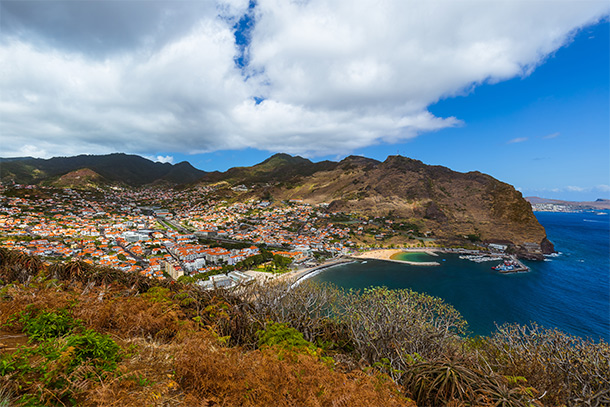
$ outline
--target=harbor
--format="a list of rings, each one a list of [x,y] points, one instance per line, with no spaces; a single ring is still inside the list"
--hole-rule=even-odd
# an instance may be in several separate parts
[[[470,254],[468,255],[460,255],[459,259],[472,261],[478,263],[493,261],[501,261],[501,263],[491,268],[502,273],[507,273],[528,272],[530,269],[526,266],[514,256],[510,255],[490,254]]]

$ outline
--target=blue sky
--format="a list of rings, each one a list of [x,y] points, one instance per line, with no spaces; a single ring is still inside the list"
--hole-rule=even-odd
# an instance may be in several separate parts
[[[0,6],[0,58],[5,62],[0,80],[0,156],[30,156],[43,157],[124,152],[176,163],[185,159],[203,170],[225,170],[233,166],[253,165],[280,151],[316,160],[338,160],[352,153],[382,160],[396,153],[459,171],[479,170],[516,186],[526,195],[575,200],[610,198],[609,11],[608,1],[568,1],[516,2],[373,0],[313,0],[295,3],[279,0],[153,1],[123,2],[105,1],[1,1]]]
[[[610,127],[610,24],[607,20],[580,30],[571,42],[556,51],[529,75],[494,84],[487,84],[477,87],[466,95],[444,99],[428,108],[436,116],[455,116],[464,122],[462,126],[430,132],[403,143],[374,145],[355,150],[353,154],[365,156],[383,161],[389,155],[399,154],[420,160],[427,164],[442,165],[461,172],[480,171],[491,175],[520,189],[524,195],[573,200],[593,200],[599,198],[610,198]],[[270,152],[254,149],[228,150],[194,156],[175,154],[174,160],[186,160],[204,170],[225,170],[234,166],[253,165],[269,157]],[[313,161],[343,159],[345,154],[314,157]]]

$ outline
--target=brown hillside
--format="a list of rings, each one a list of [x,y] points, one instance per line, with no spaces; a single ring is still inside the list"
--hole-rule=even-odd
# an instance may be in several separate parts
[[[508,241],[518,246],[528,243],[540,244],[546,240],[546,233],[535,217],[528,202],[511,186],[479,172],[459,173],[444,167],[426,165],[419,161],[399,156],[390,156],[384,163],[362,157],[348,157],[329,170],[317,172],[301,179],[289,187],[276,186],[271,193],[277,199],[302,199],[310,204],[328,203],[332,210],[354,212],[369,216],[391,216],[418,222],[437,237],[450,239],[467,235],[477,235],[484,241]]]
[[[75,187],[86,188],[94,187],[108,182],[105,178],[96,172],[88,168],[82,168],[63,175],[51,183],[54,186],[65,188],[66,187],[71,188]]]

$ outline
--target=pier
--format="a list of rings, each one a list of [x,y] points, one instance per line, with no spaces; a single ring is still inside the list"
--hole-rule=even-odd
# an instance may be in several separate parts
[[[513,265],[510,267],[506,267],[502,265],[498,266],[500,268],[496,268],[494,269],[498,271],[501,273],[511,273],[526,272],[530,271],[529,267],[526,266],[519,260],[514,256],[506,256],[510,259],[508,261]]]

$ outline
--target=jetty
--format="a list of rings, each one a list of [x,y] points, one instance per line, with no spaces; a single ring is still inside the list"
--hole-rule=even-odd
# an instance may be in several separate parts
[[[374,258],[369,258],[371,259],[399,263],[417,266],[440,266],[440,262],[418,262],[412,261],[402,260],[387,258],[382,259]],[[367,257],[353,257],[354,260],[360,260],[367,259]]]
[[[505,256],[509,259],[504,259],[504,263],[499,265],[491,268],[502,273],[510,273],[527,272],[531,270],[526,266],[519,260],[514,256]]]

